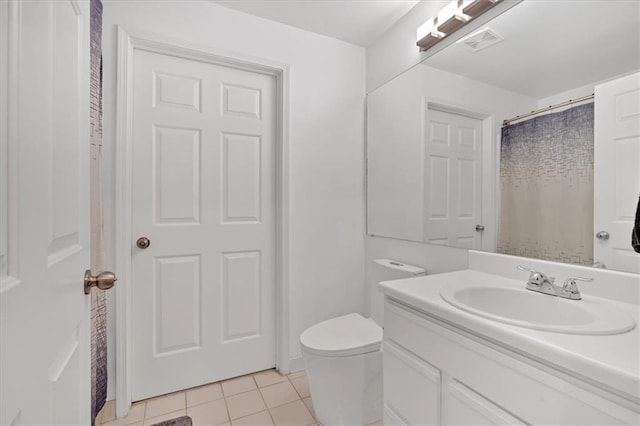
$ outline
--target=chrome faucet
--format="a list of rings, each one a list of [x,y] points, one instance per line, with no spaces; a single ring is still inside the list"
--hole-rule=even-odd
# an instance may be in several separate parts
[[[562,286],[554,285],[555,277],[549,277],[542,272],[521,266],[517,268],[524,271],[530,272],[529,278],[526,284],[526,289],[546,294],[574,300],[581,300],[581,295],[576,282],[577,281],[593,281],[593,278],[586,278],[573,276],[566,279]]]

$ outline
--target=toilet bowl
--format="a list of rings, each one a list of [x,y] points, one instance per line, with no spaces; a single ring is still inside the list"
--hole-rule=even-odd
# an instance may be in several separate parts
[[[381,350],[382,328],[373,321],[354,313],[315,324],[302,333],[300,340],[316,418],[325,425],[362,425],[374,422],[382,417],[382,354]]]
[[[382,312],[383,296],[377,292],[377,282],[424,275],[425,270],[386,259],[374,260],[370,276],[369,296],[370,302],[369,310],[375,319],[368,319],[357,313],[353,313],[324,321],[311,326],[301,334],[300,341],[315,413],[317,420],[326,425],[363,425],[375,422],[382,418]]]

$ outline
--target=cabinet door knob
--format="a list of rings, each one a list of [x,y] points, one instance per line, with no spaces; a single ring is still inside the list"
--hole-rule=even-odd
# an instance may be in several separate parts
[[[476,225],[475,229],[477,232],[481,232],[485,230],[485,226],[483,225],[477,224],[479,225]]]

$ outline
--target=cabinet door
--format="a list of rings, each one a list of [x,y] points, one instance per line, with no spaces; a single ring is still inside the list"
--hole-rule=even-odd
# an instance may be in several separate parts
[[[455,379],[445,376],[442,384],[443,420],[442,424],[447,425],[524,425],[525,423],[483,397]]]
[[[440,387],[440,371],[392,342],[385,341],[383,350],[384,364],[383,372],[384,378],[384,391],[385,409],[388,417],[389,411],[393,413],[394,417],[401,419],[402,423],[416,425],[439,425]]]

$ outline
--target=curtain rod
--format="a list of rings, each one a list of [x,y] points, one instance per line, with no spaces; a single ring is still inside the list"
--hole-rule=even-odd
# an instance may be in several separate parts
[[[576,103],[588,100],[594,98],[594,94],[589,95],[585,96],[579,98],[573,99],[560,103],[526,113],[507,119],[503,120],[503,127],[508,126],[511,122],[542,113],[548,111],[558,108],[570,105]]]

